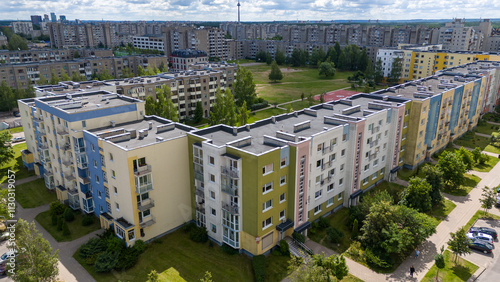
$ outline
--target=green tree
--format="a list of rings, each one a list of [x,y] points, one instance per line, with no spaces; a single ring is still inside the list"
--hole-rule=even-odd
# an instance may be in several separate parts
[[[368,56],[366,48],[363,48],[358,61],[358,65],[357,69],[363,72],[365,72],[367,68],[370,61],[370,60]]]
[[[168,70],[166,66],[163,61],[160,63],[159,70],[161,72],[167,72]]]
[[[152,270],[148,275],[148,277],[147,282],[157,282],[161,281],[159,279],[159,275],[157,271],[156,270]]]
[[[291,273],[288,277],[291,281],[298,282],[312,281],[317,282],[325,282],[330,281],[330,272],[323,267],[315,263],[314,260],[305,260],[303,261],[295,256],[291,256],[288,268],[290,273]]]
[[[320,254],[316,254],[311,257],[315,265],[323,268],[328,276],[328,277],[333,276],[337,277],[337,281],[342,280],[348,273],[348,268],[345,259],[343,255],[332,255],[326,258],[324,253]]]
[[[255,84],[253,80],[253,76],[251,72],[247,69],[243,67],[239,67],[236,76],[235,81],[233,85],[234,97],[236,100],[236,105],[241,106],[246,100],[248,108],[252,106],[256,97]]]
[[[374,80],[377,84],[381,83],[384,77],[383,69],[382,66],[382,62],[380,58],[376,61],[376,62],[374,70]]]
[[[367,65],[365,69],[364,75],[366,80],[369,82],[372,81],[374,81],[374,70],[373,65],[371,61],[372,60],[368,60]]]
[[[400,78],[401,76],[402,66],[402,62],[401,58],[397,57],[393,59],[391,70],[388,77],[388,82],[394,85],[399,83]]]
[[[307,97],[308,103],[308,105],[311,106],[314,104],[314,100],[312,94],[309,94],[308,99]]]
[[[278,65],[282,65],[285,64],[286,58],[286,57],[283,51],[282,51],[278,49],[275,54],[275,60]]]
[[[108,68],[104,68],[102,72],[98,75],[99,80],[110,80],[115,78],[109,73],[110,72],[106,69]]]
[[[272,61],[273,61],[272,56],[269,52],[266,52],[266,63],[267,65],[271,65]]]
[[[480,158],[481,154],[482,151],[480,147],[476,147],[472,152],[473,159],[475,163],[478,163]]]
[[[24,50],[28,50],[28,47],[26,39],[25,39],[20,36],[16,34],[14,34],[9,38],[8,42],[8,46],[7,44],[9,50],[12,51]]]
[[[178,122],[178,116],[177,109],[172,101],[171,96],[171,91],[169,87],[165,85],[161,85],[163,86],[160,89],[156,89],[156,94],[158,102],[157,101],[156,107],[156,111],[157,115],[175,122]]]
[[[60,78],[61,76],[61,81],[70,81],[71,79],[67,73],[66,73],[64,69],[61,69],[61,73]]]
[[[333,49],[334,51],[333,55],[335,56],[331,56],[331,58],[334,64],[337,66],[338,64],[339,57],[341,53],[341,48],[339,42],[335,42],[334,48]],[[330,57],[330,54],[329,55]]]
[[[439,167],[437,166],[427,164],[427,165],[423,166],[422,171],[425,176],[425,180],[431,185],[432,189],[430,193],[432,206],[442,202],[442,196],[441,191],[443,187],[443,174]]]
[[[345,52],[346,50],[346,48],[344,48],[340,53],[338,58],[338,62],[334,65],[338,68],[343,71],[348,70],[349,68],[349,63],[348,58]]]
[[[36,81],[36,85],[40,85],[39,86],[43,85],[47,85],[49,83],[47,79],[44,75],[40,75],[40,77],[38,81]]]
[[[0,216],[2,216],[6,219],[8,219],[12,218],[10,215],[8,208],[8,204],[9,204],[7,200],[8,198],[8,193],[9,193],[8,189],[0,189]],[[1,140],[1,135],[0,138]],[[8,188],[8,183],[7,186]],[[1,155],[0,157],[1,159]]]
[[[203,278],[199,280],[201,281],[199,282],[213,282],[213,280],[211,272],[207,271],[206,271]]]
[[[454,152],[461,159],[465,166],[467,171],[470,170],[472,170],[474,165],[474,161],[473,154],[469,151],[463,147]]]
[[[454,233],[450,233],[451,237],[451,239],[447,242],[450,248],[455,255],[455,263],[458,257],[463,255],[468,254],[471,252],[469,247],[468,244],[469,240],[467,236],[466,235],[466,231],[462,228],[460,229]]]
[[[319,75],[325,75],[326,78],[334,76],[335,72],[335,69],[333,63],[326,61],[327,62],[322,62],[319,67]]]
[[[427,212],[431,210],[431,198],[430,194],[432,190],[431,185],[424,179],[418,177],[414,177],[410,179],[408,187],[404,189],[401,195],[401,199],[400,204],[404,205],[410,208],[414,208],[416,210],[420,212]]]
[[[50,83],[50,85],[57,85],[59,83],[59,79],[57,75],[55,73],[54,69],[52,69]]]
[[[325,60],[326,55],[323,49],[321,48],[317,48],[312,51],[311,56],[309,61],[309,65],[316,68],[317,67],[318,67],[321,62]]]
[[[10,162],[14,157],[14,151],[11,144],[12,135],[10,135],[8,131],[3,131],[5,132],[0,132],[0,163],[2,164],[6,164]]]
[[[305,97],[305,95],[302,91],[301,96],[301,100],[303,101]]]
[[[238,116],[236,112],[236,107],[233,96],[230,89],[226,87],[224,98],[224,104],[226,116],[225,115],[224,122],[225,124],[231,126],[236,126],[238,120]]]
[[[15,97],[11,87],[8,86],[6,81],[2,80],[0,84],[0,111],[10,111],[12,108],[12,101],[15,100]]]
[[[129,78],[134,77],[134,73],[131,72],[130,68],[125,66],[125,67],[122,68],[122,73],[121,78]]]
[[[80,58],[81,57],[78,51],[75,51],[73,55],[74,58]]]
[[[212,108],[210,114],[211,124],[214,125],[219,124],[223,122],[226,115],[225,112],[225,101],[220,88],[218,88],[215,95],[215,100],[212,106]]]
[[[141,66],[139,66],[137,72],[138,72],[138,76],[145,76],[146,74],[146,72],[145,72],[143,67]]]
[[[261,50],[256,53],[256,61],[259,62],[266,62],[267,60],[267,55],[265,51],[263,50]]]
[[[438,269],[436,275],[436,281],[438,281],[439,271],[439,270],[444,268],[446,266],[445,263],[445,259],[443,254],[444,250],[444,246],[441,247],[441,252],[434,257],[435,261],[435,264]]]
[[[238,108],[239,125],[241,126],[247,124],[249,117],[251,112],[247,108],[246,102],[244,102],[242,106]]]
[[[301,66],[301,58],[300,60],[301,54],[300,49],[294,49],[292,52],[290,59],[290,63],[293,67],[297,67]]]
[[[496,202],[496,187],[490,188],[486,186],[482,188],[482,190],[483,192],[480,199],[482,209],[483,207],[484,209],[485,214],[487,211],[493,207]]]
[[[277,65],[276,61],[273,61],[271,65],[271,70],[268,76],[269,80],[276,82],[283,79],[283,75],[278,65]]]
[[[153,96],[150,96],[146,97],[145,107],[146,115],[157,115],[156,108],[157,102]]]
[[[193,121],[198,124],[199,123],[202,121],[203,117],[203,110],[201,101],[197,101],[196,106],[194,113],[194,117]]]
[[[354,219],[352,230],[351,236],[354,240],[355,239],[358,237],[359,231],[359,226],[358,226],[359,224],[357,219]]]
[[[81,81],[81,75],[79,75],[75,70],[72,74],[71,80],[75,82],[77,82]]]
[[[22,219],[20,219],[16,225],[16,241],[15,248],[19,254],[16,258],[16,269],[10,273],[15,281],[55,281],[58,275],[58,251],[53,252],[53,251],[49,243],[37,230],[34,222],[29,223]]]
[[[440,156],[438,162],[438,166],[443,173],[443,180],[446,186],[457,188],[465,182],[465,175],[466,169],[465,165],[460,157],[458,157],[455,153],[444,151]]]

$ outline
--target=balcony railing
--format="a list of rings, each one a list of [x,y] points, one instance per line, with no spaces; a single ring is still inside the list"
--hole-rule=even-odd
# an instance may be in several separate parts
[[[70,173],[72,174],[64,174],[65,179],[68,181],[72,181],[76,179],[77,178],[73,175],[75,174]]]
[[[238,205],[237,205],[233,203],[229,204],[229,203],[222,202],[222,209],[223,209],[230,213],[234,215],[239,215],[239,209]]]
[[[39,141],[38,146],[41,150],[47,150],[48,148],[48,144],[45,142],[40,142]]]
[[[67,151],[71,149],[71,145],[68,143],[67,143],[63,145],[62,148],[63,151]]]
[[[200,186],[195,186],[195,195],[196,195],[203,198],[205,197],[204,193],[204,189]]]
[[[139,224],[141,228],[144,228],[149,226],[155,223],[156,223],[155,218],[153,215],[151,215],[147,217],[142,219]]]
[[[196,179],[200,181],[204,181],[204,179],[203,172],[200,172],[195,170],[194,172],[195,176],[195,180]]]
[[[134,170],[134,174],[137,176],[143,175],[152,172],[151,165],[142,165],[144,166],[139,166],[135,169]]]
[[[151,208],[155,206],[154,201],[154,200],[150,198],[137,203],[137,207],[138,205],[138,210],[142,212],[143,211]]]
[[[196,210],[201,213],[205,214],[205,209],[204,205],[196,205]]]
[[[64,159],[62,162],[63,165],[67,167],[70,166],[72,166],[74,164],[72,159],[71,158],[69,159]]]
[[[90,178],[88,176],[84,177],[83,176],[79,176],[80,182],[85,185],[85,184],[89,184],[90,182]]]
[[[221,188],[222,192],[226,193],[232,196],[238,196],[238,187],[236,185],[230,184],[221,184]]]
[[[61,128],[63,129],[57,130],[57,134],[61,136],[65,136],[69,134],[67,130],[65,128]]]
[[[226,175],[232,178],[239,178],[239,172],[237,168],[231,167],[221,166],[221,168],[222,174]]]
[[[150,183],[138,184],[136,184],[136,193],[141,194],[149,191],[153,189],[153,186],[151,181]]]

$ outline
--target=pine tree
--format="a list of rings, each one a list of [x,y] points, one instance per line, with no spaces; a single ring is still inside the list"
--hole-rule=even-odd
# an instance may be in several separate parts
[[[225,92],[225,98],[224,96],[225,103],[224,103],[226,115],[224,124],[231,126],[236,126],[237,120],[238,122],[238,117],[236,111],[236,107],[234,102],[234,98],[229,88],[227,88]]]
[[[376,63],[375,65],[374,72],[374,80],[377,84],[382,82],[384,75],[382,67],[382,62],[380,58],[379,58]]]
[[[279,67],[276,62],[277,61],[273,61],[271,65],[271,71],[268,76],[269,80],[276,82],[283,79],[283,75]]]
[[[242,106],[238,108],[239,116],[238,114],[240,125],[240,126],[243,125],[247,124],[249,116],[250,116],[250,110],[247,109],[247,106],[245,101]]]
[[[55,73],[54,69],[52,69],[51,77],[50,81],[50,85],[57,85],[59,83],[59,79],[57,75]]]
[[[196,108],[194,112],[194,117],[193,121],[196,123],[200,123],[202,121],[203,117],[203,111],[202,104],[199,100],[196,104]]]

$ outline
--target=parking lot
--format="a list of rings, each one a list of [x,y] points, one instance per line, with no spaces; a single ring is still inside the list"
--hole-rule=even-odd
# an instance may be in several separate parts
[[[0,242],[0,256],[6,252],[8,251],[7,245],[7,241],[2,241],[4,242]],[[12,282],[13,280],[4,275],[5,276],[0,276],[0,282]]]

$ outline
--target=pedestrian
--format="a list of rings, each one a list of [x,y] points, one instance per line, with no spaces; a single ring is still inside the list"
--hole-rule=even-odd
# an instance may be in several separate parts
[[[420,253],[418,249],[416,250],[416,254],[415,258],[418,258],[419,254]]]
[[[415,272],[415,267],[414,269],[413,264],[410,268],[410,276],[413,277],[413,275]]]

